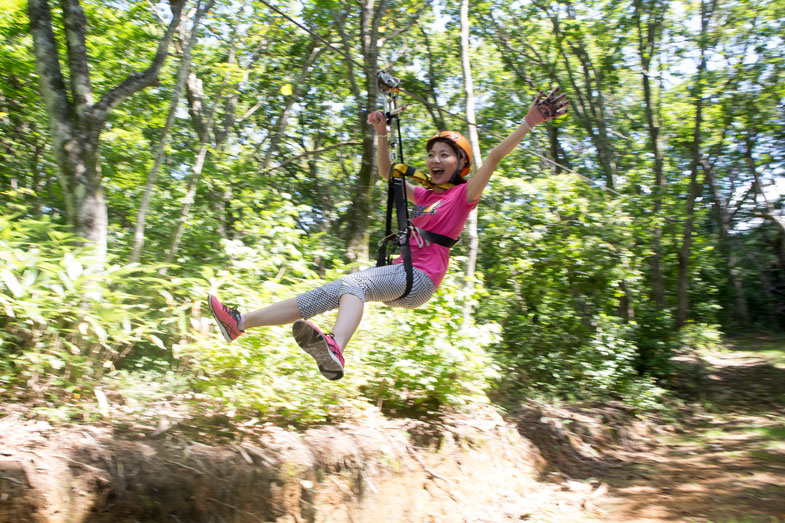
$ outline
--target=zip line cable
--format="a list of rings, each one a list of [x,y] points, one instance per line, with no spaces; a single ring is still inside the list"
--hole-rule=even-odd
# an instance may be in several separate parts
[[[263,4],[291,23],[319,40],[333,51],[347,59],[370,76],[375,77],[377,72],[371,71],[363,64],[344,51],[337,48],[319,34],[313,31],[306,26],[298,22],[265,0],[258,0]],[[541,154],[526,147],[519,143],[517,146],[523,150],[554,166],[577,176],[583,180],[594,186],[610,192],[621,197],[622,195],[612,188],[598,183],[594,180]],[[441,111],[454,118],[465,123],[469,126],[473,126],[487,134],[503,140],[505,137],[493,131],[487,129],[475,123],[469,121],[464,117],[441,108]],[[399,88],[401,92],[409,96],[417,102],[431,109],[437,108],[433,104],[415,94],[410,92],[403,88]]]

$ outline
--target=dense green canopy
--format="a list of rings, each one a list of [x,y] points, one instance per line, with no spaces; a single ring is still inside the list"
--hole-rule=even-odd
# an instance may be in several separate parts
[[[341,398],[407,407],[462,403],[494,391],[506,397],[520,391],[627,397],[645,407],[667,386],[673,352],[708,342],[722,329],[785,326],[785,216],[783,212],[785,6],[775,0],[670,2],[649,0],[546,3],[490,0],[469,2],[469,48],[461,49],[459,2],[174,0],[169,3],[5,0],[0,15],[0,325],[0,392],[11,396],[92,387],[102,381],[145,371],[215,395],[231,406],[304,422],[334,415]],[[348,379],[325,384],[294,347],[286,327],[259,331],[228,347],[215,336],[202,303],[209,290],[247,310],[293,295],[370,262],[383,229],[385,187],[376,173],[373,135],[365,116],[382,106],[374,72],[386,66],[402,80],[404,156],[422,169],[426,137],[449,127],[469,135],[462,54],[470,58],[480,150],[484,155],[521,121],[537,91],[560,86],[572,102],[569,116],[539,127],[502,162],[478,209],[479,250],[466,240],[453,249],[452,270],[433,302],[414,312],[371,306],[357,337],[348,348]],[[477,254],[473,286],[463,279]]]

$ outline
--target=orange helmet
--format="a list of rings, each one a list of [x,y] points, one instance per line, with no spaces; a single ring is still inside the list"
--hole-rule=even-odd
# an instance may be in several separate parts
[[[466,160],[465,165],[455,173],[463,179],[469,173],[473,157],[470,143],[463,135],[455,131],[441,131],[432,137],[427,143],[426,149],[428,152],[436,141],[443,141],[454,149],[459,158]]]

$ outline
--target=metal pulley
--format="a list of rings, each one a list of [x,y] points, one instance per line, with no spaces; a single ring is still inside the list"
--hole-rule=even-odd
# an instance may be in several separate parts
[[[377,83],[379,90],[384,95],[384,114],[389,127],[390,143],[398,144],[398,153],[400,157],[400,162],[403,162],[403,149],[400,134],[400,122],[398,115],[407,108],[404,106],[398,106],[398,100],[401,82],[387,70],[381,70],[377,72]],[[399,163],[396,157],[395,146],[390,150],[391,164]]]
[[[387,96],[397,99],[400,92],[400,80],[385,70],[377,71],[377,80],[380,91]]]
[[[385,108],[384,112],[389,124],[393,117],[406,109],[406,107],[397,105],[401,84],[400,80],[392,75],[389,71],[383,70],[377,72],[377,80],[378,88],[385,98]]]

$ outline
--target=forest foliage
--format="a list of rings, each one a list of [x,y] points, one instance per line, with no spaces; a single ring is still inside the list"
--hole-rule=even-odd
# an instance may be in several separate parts
[[[715,342],[723,331],[785,327],[785,219],[782,205],[785,114],[784,9],[781,2],[564,1],[551,5],[490,0],[469,2],[470,49],[460,49],[459,2],[223,1],[122,2],[64,1],[65,11],[44,0],[5,0],[0,21],[0,393],[7,399],[31,401],[48,417],[100,416],[95,391],[112,391],[130,411],[159,396],[187,392],[208,398],[227,413],[289,423],[318,423],[371,403],[402,412],[427,412],[477,401],[512,401],[536,393],[571,399],[618,398],[644,411],[659,406],[673,376],[672,356]],[[209,291],[247,311],[298,294],[371,263],[383,230],[385,185],[375,173],[373,135],[364,117],[382,106],[373,73],[386,65],[404,83],[403,150],[406,161],[423,168],[425,140],[439,129],[453,128],[468,136],[461,52],[470,54],[481,152],[486,153],[521,120],[538,90],[559,85],[572,102],[569,116],[537,128],[500,166],[479,207],[477,270],[467,286],[472,243],[463,240],[452,251],[451,271],[430,303],[414,311],[369,305],[359,331],[348,348],[346,379],[326,382],[294,342],[287,326],[262,329],[226,345],[212,323],[204,301]],[[327,328],[333,315],[316,320]],[[56,55],[41,52],[48,41]]]

